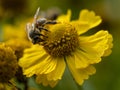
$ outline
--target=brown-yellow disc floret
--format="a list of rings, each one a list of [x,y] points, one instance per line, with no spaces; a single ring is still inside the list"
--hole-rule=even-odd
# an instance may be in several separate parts
[[[13,78],[16,72],[18,67],[17,60],[16,56],[15,56],[14,52],[11,48],[6,46],[5,44],[1,43],[0,44],[0,82],[2,83],[6,83],[7,82],[12,78]]]
[[[49,53],[51,56],[58,57],[69,55],[72,53],[79,44],[79,42],[78,37],[79,37],[76,30],[75,31],[74,27],[71,27],[73,26],[67,23],[63,24],[59,23],[61,24],[56,24],[52,26],[49,28],[47,28],[51,31],[45,34],[48,38],[45,40],[44,48],[48,54]]]

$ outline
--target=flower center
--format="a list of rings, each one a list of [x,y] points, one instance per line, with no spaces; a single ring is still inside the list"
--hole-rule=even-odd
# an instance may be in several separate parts
[[[51,55],[51,56],[58,57],[69,55],[72,53],[79,44],[78,36],[77,32],[72,25],[65,23],[64,24],[60,24],[50,25],[52,26],[48,27],[48,30],[50,30],[50,32],[47,32],[45,35],[49,38],[46,38],[45,42],[44,46],[43,44],[45,50],[47,50],[45,51]]]
[[[13,50],[9,47],[4,44],[5,43],[0,43],[0,83],[4,83],[8,82],[11,78],[13,78],[18,68],[17,58],[16,57]]]

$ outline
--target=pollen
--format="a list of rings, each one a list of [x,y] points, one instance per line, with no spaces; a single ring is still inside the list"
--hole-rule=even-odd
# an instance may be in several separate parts
[[[47,53],[54,57],[59,57],[69,55],[72,53],[70,52],[74,52],[76,48],[79,44],[79,42],[78,37],[79,37],[76,30],[75,29],[72,25],[66,23],[62,24],[58,23],[60,24],[58,24],[53,25],[47,29],[51,31],[49,32],[47,32],[46,35],[48,37],[45,41],[44,48],[45,49]]]

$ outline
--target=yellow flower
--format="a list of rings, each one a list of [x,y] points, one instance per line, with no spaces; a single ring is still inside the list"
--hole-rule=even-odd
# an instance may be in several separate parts
[[[9,47],[4,44],[5,43],[0,43],[0,83],[8,83],[8,81],[14,77],[16,72],[18,68],[17,58],[16,57],[13,50]]]
[[[60,16],[56,21],[59,23],[52,25],[45,25],[45,29],[46,28],[51,32],[43,32],[44,35],[48,37],[49,38],[43,38],[44,40],[44,44],[40,45],[34,45],[30,48],[25,50],[24,53],[23,57],[20,59],[19,64],[22,68],[24,73],[27,77],[30,77],[34,75],[34,74],[37,75],[36,80],[38,83],[42,83],[45,86],[49,85],[52,87],[54,87],[62,77],[65,70],[67,63],[67,65],[75,80],[79,85],[82,85],[85,79],[88,79],[88,77],[96,72],[96,70],[93,65],[94,64],[98,63],[101,61],[101,57],[109,55],[111,53],[112,43],[112,35],[109,34],[108,31],[101,30],[99,31],[95,34],[90,36],[87,36],[81,35],[86,32],[92,28],[100,24],[102,20],[101,20],[100,16],[96,16],[94,12],[93,11],[83,10],[80,13],[79,18],[78,20],[70,21],[71,13],[70,9],[67,14],[68,15],[64,15]]]
[[[10,39],[11,38],[25,38],[25,34],[26,35],[24,31],[24,28],[17,26],[8,25],[4,25],[3,28],[3,39],[6,40]]]
[[[31,18],[27,19],[23,20],[25,21],[19,20],[21,21],[16,21],[14,25],[10,24],[4,24],[2,28],[3,32],[3,40],[6,40],[18,38],[23,39],[27,39],[27,36],[25,30],[26,29],[25,24],[29,21],[31,21]]]
[[[17,55],[17,60],[23,56],[23,52],[25,48],[28,48],[32,45],[31,42],[25,39],[16,38],[14,39],[10,39],[5,42],[7,46],[11,47],[15,53],[16,57]]]
[[[18,61],[23,55],[23,53],[24,49],[29,48],[31,48],[29,47],[33,44],[31,42],[25,39],[15,38],[16,39],[11,39],[6,41],[5,44],[6,42],[6,46],[8,46],[14,51],[17,58]],[[15,74],[15,78],[19,81],[25,81],[25,79],[23,75],[22,68],[19,66],[17,69],[16,73]]]

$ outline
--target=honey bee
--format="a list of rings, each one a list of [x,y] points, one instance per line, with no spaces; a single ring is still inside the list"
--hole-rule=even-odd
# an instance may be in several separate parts
[[[47,24],[54,24],[58,23],[54,20],[48,20],[45,18],[38,18],[39,13],[40,9],[41,8],[38,8],[35,14],[33,23],[27,23],[26,27],[26,31],[29,39],[33,44],[40,44],[38,43],[45,41],[41,38],[39,37],[41,36],[45,37],[45,35],[41,34],[42,29],[43,30],[48,31],[50,31],[43,27]]]

